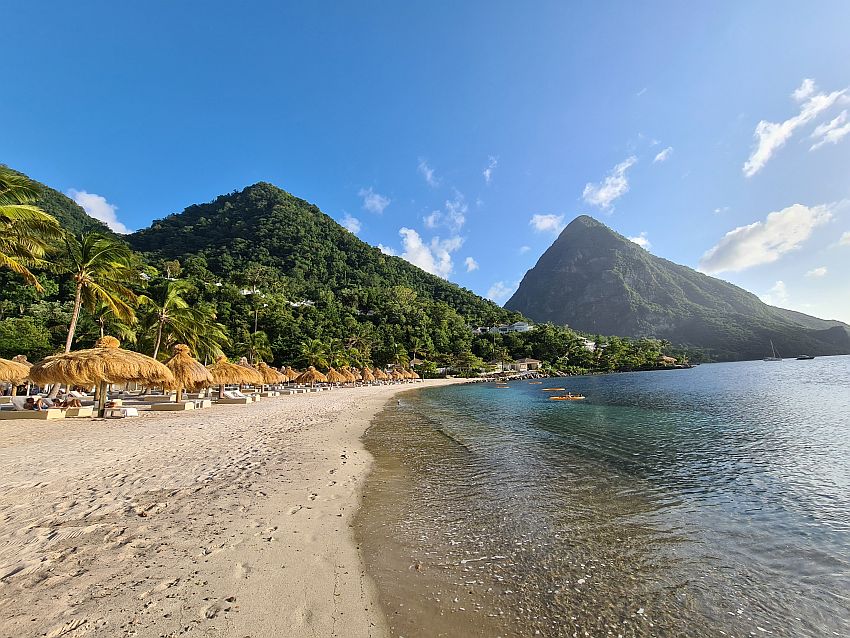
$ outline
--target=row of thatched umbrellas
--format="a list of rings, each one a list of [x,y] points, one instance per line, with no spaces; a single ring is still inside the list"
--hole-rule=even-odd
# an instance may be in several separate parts
[[[334,384],[388,380],[418,379],[419,375],[412,371],[395,369],[389,374],[378,368],[357,370],[331,368],[325,375],[312,366],[300,373],[290,367],[278,370],[264,363],[252,367],[244,357],[239,364],[231,363],[222,355],[208,368],[191,356],[188,346],[179,344],[174,347],[173,356],[163,364],[150,357],[120,348],[120,342],[112,336],[99,338],[94,348],[51,356],[32,366],[22,355],[10,360],[0,359],[0,381],[12,383],[15,387],[27,379],[40,384],[65,384],[69,386],[96,386],[101,415],[105,404],[107,387],[111,384],[138,383],[149,386],[159,385],[168,390],[176,390],[178,402],[184,389],[195,391],[205,387],[217,385],[223,390],[223,385],[274,385],[291,382],[302,384],[329,383]]]

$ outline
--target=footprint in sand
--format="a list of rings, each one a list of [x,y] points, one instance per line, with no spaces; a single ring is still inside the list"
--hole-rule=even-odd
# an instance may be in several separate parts
[[[315,501],[318,495],[315,493],[311,493],[309,496],[309,500],[311,501]]]
[[[327,485],[328,487],[332,487],[332,486],[336,485],[336,481],[331,480]]]
[[[291,515],[295,514],[303,508],[303,506],[301,505],[297,505],[289,510],[289,514]]]

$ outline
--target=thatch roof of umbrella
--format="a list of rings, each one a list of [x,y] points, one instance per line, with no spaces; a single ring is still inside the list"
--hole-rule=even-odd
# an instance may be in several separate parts
[[[324,383],[328,382],[327,377],[316,369],[314,366],[310,366],[307,370],[299,375],[295,380],[298,383]]]
[[[7,382],[17,385],[23,382],[28,376],[31,368],[17,361],[0,358],[0,381]]]
[[[261,378],[255,369],[248,368],[229,362],[224,355],[220,355],[208,368],[213,380],[213,384],[218,385],[257,383],[261,383]]]
[[[331,367],[326,375],[327,381],[330,383],[343,383],[347,382],[347,378],[345,374]]]
[[[287,366],[283,374],[288,378],[289,381],[295,381],[301,373],[291,367]]]
[[[364,367],[361,372],[362,380],[367,382],[371,382],[376,380],[375,376],[369,368]]]
[[[411,378],[414,379],[420,379],[420,375],[414,370],[411,370]]]
[[[349,369],[348,371],[352,376],[355,382],[356,381],[361,381],[363,378],[361,373],[358,369],[354,368],[355,369]]]
[[[384,371],[379,368],[374,368],[373,373],[376,379],[379,380],[389,380],[390,378]]]
[[[32,366],[29,373],[30,379],[39,384],[54,383],[64,383],[70,385],[91,385],[101,383],[121,383],[136,382],[146,385],[170,384],[174,382],[174,378],[170,370],[161,363],[150,357],[120,348],[120,342],[114,337],[106,336],[98,339],[94,348],[81,350],[50,356]]]
[[[353,373],[348,367],[344,367],[341,371],[346,378],[346,382],[351,383],[357,381],[357,377]]]
[[[401,371],[404,377],[404,378],[409,380],[414,378],[412,373],[408,368],[407,370],[406,368]]]
[[[17,355],[12,358],[12,361],[22,364],[28,368],[32,367],[33,364],[27,360],[27,355]]]
[[[284,370],[281,370],[270,365],[270,370],[273,371],[276,376],[277,380],[275,383],[285,383],[289,381],[289,377],[286,374]]]
[[[192,357],[188,346],[184,344],[176,344],[173,349],[173,356],[163,364],[172,372],[175,382],[166,385],[170,389],[179,390],[183,388],[194,390],[213,384],[213,377],[204,365]]]
[[[255,370],[262,376],[264,384],[269,385],[280,383],[280,373],[263,362],[259,362]]]
[[[394,380],[398,381],[404,379],[404,377],[402,373],[397,369],[393,369],[390,374],[390,377]]]
[[[244,382],[246,383],[263,385],[265,382],[262,374],[253,365],[249,363],[247,357],[242,356],[237,365],[246,369],[253,373],[253,377],[249,380]]]

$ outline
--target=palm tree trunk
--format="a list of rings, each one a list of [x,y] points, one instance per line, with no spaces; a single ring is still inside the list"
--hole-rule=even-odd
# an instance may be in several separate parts
[[[73,311],[65,346],[65,353],[70,353],[81,308],[81,296],[83,287],[82,283],[78,283],[76,287],[74,310]],[[53,385],[47,398],[52,400],[57,397],[61,386],[60,382]]]
[[[65,354],[71,351],[72,344],[81,308],[81,296],[83,287],[82,283],[78,283],[76,288],[74,308],[65,346]]]
[[[156,340],[152,358],[156,359],[161,345],[162,336],[164,321],[160,319],[158,327]]]

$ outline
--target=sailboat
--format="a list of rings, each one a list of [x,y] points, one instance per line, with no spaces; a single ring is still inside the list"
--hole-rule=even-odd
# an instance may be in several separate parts
[[[775,348],[773,344],[772,340],[770,341],[772,352],[772,356],[763,358],[764,361],[771,362],[782,361],[782,357],[777,355]]]

